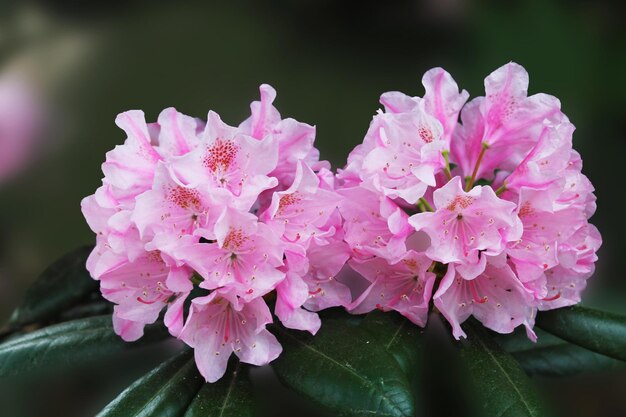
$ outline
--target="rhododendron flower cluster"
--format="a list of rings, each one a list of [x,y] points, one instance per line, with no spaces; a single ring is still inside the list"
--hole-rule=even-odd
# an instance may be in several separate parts
[[[258,365],[266,364],[280,354],[281,346],[265,326],[273,321],[266,299],[274,300],[274,313],[286,327],[316,333],[321,323],[315,311],[332,306],[345,306],[351,301],[349,290],[333,278],[349,258],[349,248],[343,241],[342,221],[338,209],[340,198],[327,162],[319,161],[319,152],[313,147],[315,128],[292,119],[282,119],[273,103],[276,93],[269,85],[261,85],[261,101],[252,103],[251,116],[237,127],[228,126],[215,112],[209,112],[207,122],[184,115],[171,108],[163,110],[156,123],[146,123],[142,111],[131,111],[119,115],[115,123],[127,133],[126,142],[108,153],[102,168],[105,175],[102,186],[82,202],[82,210],[91,228],[97,235],[97,244],[87,263],[88,270],[100,283],[103,296],[115,304],[113,322],[115,331],[126,341],[141,338],[145,325],[156,321],[165,309],[164,322],[171,334],[194,348],[198,368],[209,382],[216,381],[224,374],[230,354],[234,352],[241,361]]]
[[[522,324],[532,340],[536,312],[575,304],[593,271],[601,235],[588,221],[596,209],[592,185],[581,172],[581,158],[572,148],[573,126],[561,111],[559,100],[546,94],[527,95],[528,75],[522,67],[511,62],[485,78],[485,96],[470,100],[443,68],[432,69],[423,76],[424,97],[411,97],[398,92],[385,93],[363,142],[350,153],[346,167],[335,175],[314,146],[315,128],[292,119],[283,119],[273,104],[276,94],[269,85],[261,85],[261,100],[251,103],[251,116],[236,127],[225,124],[215,112],[209,112],[206,122],[166,108],[155,123],[146,123],[141,111],[121,113],[115,123],[127,133],[127,140],[106,155],[102,187],[81,202],[83,212],[98,241],[86,267],[100,283],[103,296],[115,304],[113,322],[115,331],[126,341],[141,338],[145,326],[162,318],[170,333],[193,348],[200,373],[210,382],[220,379],[233,352],[243,362],[262,366],[276,358],[283,348],[266,326],[278,318],[284,327],[315,333],[322,326],[317,311],[338,305],[355,314],[394,310],[423,327],[432,308],[449,320],[455,338],[466,337],[460,325],[472,315],[491,330],[507,334]],[[357,274],[366,283],[364,292],[350,287],[347,276]]]
[[[339,193],[350,198],[339,205],[345,220],[345,239],[352,249],[350,266],[371,282],[370,287],[348,307],[354,312],[363,313],[377,308],[384,311],[395,310],[422,327],[426,322],[430,300],[451,325],[455,338],[466,337],[460,325],[472,315],[485,326],[500,333],[509,333],[520,324],[526,326],[528,336],[534,340],[533,328],[536,312],[578,303],[587,279],[592,275],[601,239],[597,229],[587,221],[596,209],[592,184],[581,172],[581,158],[572,148],[573,126],[562,112],[557,98],[544,94],[527,95],[528,75],[521,66],[510,62],[485,78],[485,96],[468,101],[468,93],[460,90],[450,74],[439,68],[428,71],[423,78],[425,97],[410,97],[398,92],[385,93],[380,98],[385,110],[375,115],[363,142],[350,154],[346,168],[339,173]]]

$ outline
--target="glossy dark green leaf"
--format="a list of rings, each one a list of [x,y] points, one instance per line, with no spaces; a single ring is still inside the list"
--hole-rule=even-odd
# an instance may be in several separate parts
[[[619,360],[626,361],[626,317],[616,314],[579,306],[575,306],[539,313],[536,322],[539,327],[562,339],[590,350]]]
[[[106,315],[70,321],[36,330],[25,334],[15,335],[0,345],[0,376],[7,376],[21,374],[25,372],[47,368],[63,369],[86,361],[98,359],[110,355],[134,345],[147,343],[164,338],[168,334],[161,323],[146,327],[145,335],[139,342],[127,343],[114,333],[110,315]]]
[[[275,332],[285,350],[273,364],[274,370],[286,386],[345,416],[360,416],[364,415],[381,416],[406,417],[415,415],[415,404],[409,379],[398,362],[378,336],[374,337],[371,332],[359,326],[360,321],[353,320],[348,314],[328,316],[322,320],[322,327],[316,336],[312,336],[307,333],[276,327]],[[395,339],[388,339],[389,348],[394,347]]]
[[[48,267],[28,289],[22,302],[13,313],[9,323],[16,325],[22,325],[50,319],[69,307],[85,299],[88,294],[98,289],[98,282],[92,279],[86,269],[85,264],[93,246],[85,246],[67,254]]]
[[[184,417],[249,417],[253,415],[254,405],[252,391],[252,385],[249,379],[248,371],[248,367],[242,364],[238,361],[234,361],[229,368],[226,374],[217,382],[210,384],[205,384],[200,390],[189,407]]]
[[[157,367],[144,376],[137,380],[101,411],[96,417],[179,417],[183,415],[204,381],[198,372],[191,351],[185,351]]]
[[[539,340],[535,344],[526,337],[525,331],[517,331],[509,335],[496,335],[496,339],[500,345],[514,357],[528,374],[536,374],[546,376],[567,376],[584,372],[594,372],[621,367],[621,362],[570,343],[537,328],[535,328]]]
[[[423,345],[422,336],[423,330],[400,315],[394,312],[373,311],[366,316],[359,326],[370,334],[380,344],[384,346],[387,351],[393,355],[404,372],[410,377],[415,376],[420,363],[422,359]]]
[[[471,322],[463,326],[468,338],[462,344],[461,355],[467,369],[475,399],[481,416],[490,417],[498,417],[502,416],[513,417],[533,417],[543,415],[536,395],[527,376],[513,357],[499,346],[487,331],[480,325]]]

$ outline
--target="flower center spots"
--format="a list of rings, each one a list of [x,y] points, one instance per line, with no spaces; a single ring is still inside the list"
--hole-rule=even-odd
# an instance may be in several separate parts
[[[155,262],[163,263],[163,261],[161,256],[161,252],[160,250],[156,250],[154,251],[148,252],[147,256],[148,260]]]
[[[450,203],[447,207],[448,210],[453,211],[457,210],[457,208],[464,209],[465,209],[470,206],[473,202],[473,198],[468,196],[456,196]]]
[[[301,198],[298,193],[294,193],[290,194],[282,195],[279,201],[278,214],[283,214],[284,212],[288,207],[301,201]]]
[[[404,259],[403,262],[409,269],[413,270],[417,269],[417,267],[418,265],[416,260],[414,259]]]
[[[534,213],[534,209],[533,208],[530,204],[529,202],[525,202],[520,209],[518,213],[518,215],[520,218],[531,215]]]
[[[201,205],[199,194],[196,190],[186,188],[184,187],[178,186],[169,190],[168,200],[183,209],[188,209],[193,208],[198,209]]]
[[[429,143],[433,142],[434,138],[434,137],[431,130],[425,127],[421,127],[418,129],[418,133],[420,137],[425,143]]]
[[[248,237],[244,235],[243,231],[240,229],[231,229],[227,235],[224,241],[223,248],[226,249],[233,250],[239,248],[244,242],[248,240]]]
[[[231,141],[225,141],[221,139],[217,139],[214,144],[207,149],[207,153],[203,161],[203,165],[211,171],[216,172],[220,170],[226,171],[233,163],[240,148]]]

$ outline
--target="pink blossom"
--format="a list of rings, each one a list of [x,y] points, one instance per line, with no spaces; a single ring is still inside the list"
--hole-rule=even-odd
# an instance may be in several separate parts
[[[174,239],[193,234],[198,229],[210,229],[221,211],[212,200],[211,193],[204,187],[183,185],[175,176],[171,169],[160,162],[156,167],[152,188],[136,197],[136,203],[131,218],[144,238],[149,239],[154,236],[166,234]]]
[[[264,84],[260,86],[261,100],[253,102],[250,106],[251,110],[251,116],[239,125],[240,129],[247,134],[259,140],[264,140],[271,137],[278,141],[279,153],[277,166],[270,174],[278,179],[283,188],[288,186],[293,182],[297,164],[300,160],[317,170],[321,168],[329,168],[328,162],[319,161],[319,151],[314,147],[315,127],[302,123],[290,118],[282,119],[280,114],[273,104],[276,97],[276,92],[270,85]]]
[[[485,80],[486,97],[478,97],[468,103],[461,112],[461,125],[455,130],[451,145],[451,161],[458,165],[465,176],[471,176],[475,169],[477,178],[492,179],[495,168],[510,171],[517,167],[537,141],[541,133],[545,120],[557,124],[566,119],[560,110],[560,102],[555,97],[544,94],[527,95],[528,83],[528,74],[519,64],[509,63],[493,72]],[[477,163],[482,153],[480,164]]]
[[[532,307],[533,297],[523,286],[509,266],[498,266],[487,264],[485,271],[474,279],[469,280],[457,275],[453,264],[449,264],[447,272],[443,278],[433,298],[436,307],[451,324],[455,338],[467,337],[460,325],[471,316],[475,317],[486,327],[500,333],[511,333],[519,324],[527,326],[529,337],[534,338],[532,331],[534,323],[534,311]]]
[[[124,340],[130,341],[138,339],[143,333],[143,325],[155,322],[163,308],[167,306],[169,299],[175,294],[168,287],[168,281],[180,279],[176,274],[182,274],[188,280],[191,271],[185,269],[171,268],[166,265],[158,251],[146,252],[135,260],[130,261],[120,256],[105,269],[101,268],[90,271],[95,278],[100,280],[102,295],[108,300],[116,304],[114,314],[116,324],[115,329]]]
[[[443,130],[440,122],[425,111],[422,104],[418,104],[413,111],[402,113],[380,113],[375,116],[367,135],[375,147],[363,157],[360,177],[368,187],[376,190],[391,198],[401,198],[410,204],[415,204],[424,194],[427,187],[435,185],[435,173],[444,166],[442,154],[445,144],[442,139]]]
[[[431,237],[431,245],[425,253],[432,259],[447,264],[452,263],[459,264],[460,273],[470,279],[481,273],[485,266],[486,256],[498,256],[505,248],[507,243],[518,239],[522,231],[520,219],[514,214],[515,204],[498,198],[492,188],[485,186],[477,186],[468,192],[464,191],[459,177],[455,177],[447,184],[434,192],[434,205],[437,211],[420,213],[411,217],[409,222],[417,230],[424,230]],[[477,268],[466,268],[477,265]]]
[[[259,141],[245,134],[238,129],[225,124],[215,112],[209,112],[207,125],[202,135],[201,144],[194,150],[171,162],[172,170],[174,174],[182,184],[195,188],[201,185],[208,188],[215,199],[241,210],[246,210],[250,209],[262,191],[275,187],[278,183],[276,179],[267,175],[276,167],[278,156],[278,143],[272,136],[263,141]]]
[[[511,62],[485,78],[485,95],[465,104],[467,93],[458,89],[451,76],[438,68],[426,73],[423,80],[426,91],[424,98],[408,96],[398,92],[385,93],[380,97],[386,111],[376,115],[364,140],[350,154],[346,167],[338,173],[345,240],[352,249],[351,267],[371,282],[351,306],[356,314],[378,307],[384,310],[396,309],[421,325],[427,310],[428,294],[409,305],[420,313],[412,318],[398,301],[408,292],[403,289],[396,291],[406,270],[400,260],[417,250],[441,281],[433,298],[438,309],[451,324],[455,337],[465,336],[460,324],[472,314],[495,332],[508,333],[521,324],[525,325],[530,339],[535,338],[532,328],[536,311],[576,304],[593,270],[601,240],[599,233],[588,221],[596,209],[593,186],[583,173],[580,155],[572,149],[573,126],[562,112],[557,98],[544,94],[527,95],[528,75],[521,66]],[[432,141],[418,142],[422,131],[432,132]],[[407,214],[415,232],[402,228]],[[434,128],[420,130],[425,124]],[[456,120],[460,110],[461,124]]]
[[[129,111],[119,115],[116,119],[116,124],[127,133],[127,138],[124,144],[116,146],[114,150],[107,152],[106,160],[102,167],[104,174],[103,184],[114,199],[125,207],[132,207],[135,197],[151,188],[157,162],[162,159],[151,143],[157,139],[151,137],[142,111]]]
[[[340,240],[336,239],[325,245],[312,244],[307,251],[306,256],[308,267],[303,278],[308,288],[308,298],[304,304],[307,309],[314,311],[319,311],[327,308],[340,306],[345,307],[349,305],[352,300],[350,288],[339,280],[340,272],[350,257],[351,251],[347,244]]]
[[[320,179],[303,161],[297,164],[296,174],[293,184],[286,190],[273,193],[270,207],[259,217],[271,227],[275,228],[276,232],[286,241],[300,245],[306,249],[311,238],[322,239],[326,236],[332,236],[336,230],[329,225],[331,217],[337,209],[340,201],[339,196],[336,192],[322,188]]]
[[[413,230],[408,223],[408,215],[396,204],[388,198],[377,193],[361,187],[339,189],[339,193],[343,199],[340,203],[339,208],[344,221],[345,240],[351,248],[355,257],[361,259],[366,259],[376,255],[390,260],[394,260],[402,256],[406,250],[405,241],[407,237]]]
[[[602,242],[601,237],[597,229],[592,224],[586,224],[581,227],[563,243],[559,245],[558,252],[559,265],[546,272],[546,284],[548,295],[539,301],[538,308],[542,310],[548,310],[576,304],[581,301],[581,292],[585,289],[587,280],[595,270],[595,263],[598,259],[596,253]]]
[[[436,277],[434,273],[428,271],[433,261],[424,254],[409,250],[403,258],[392,264],[381,258],[375,258],[361,262],[351,262],[351,267],[373,284],[352,304],[351,312],[355,314],[361,314],[377,309],[384,311],[393,310],[397,311],[417,325],[424,327],[426,323],[433,286]]]
[[[262,298],[256,298],[248,302],[242,302],[233,293],[219,290],[205,296],[193,299],[189,316],[180,336],[182,340],[194,349],[195,360],[200,372],[208,382],[214,382],[221,378],[225,373],[229,357],[233,352],[243,362],[255,365],[265,365],[278,357],[281,352],[282,348],[274,336],[265,328],[267,324],[272,322],[271,313]]]
[[[211,290],[223,287],[231,288],[237,295],[247,301],[268,294],[286,275],[278,269],[283,263],[283,246],[279,240],[265,224],[258,222],[256,216],[227,208],[216,222],[214,229],[204,236],[216,241],[206,243],[196,242],[190,237],[172,253],[173,257],[192,268],[205,279],[199,286]]]
[[[422,83],[426,91],[423,99],[426,112],[438,119],[443,128],[442,140],[445,142],[445,149],[449,150],[452,135],[456,127],[459,113],[469,96],[468,92],[464,90],[460,92],[456,83],[449,73],[441,68],[433,68],[425,73],[422,79]]]

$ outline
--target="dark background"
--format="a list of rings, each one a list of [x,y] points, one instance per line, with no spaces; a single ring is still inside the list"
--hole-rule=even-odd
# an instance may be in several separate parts
[[[442,65],[472,97],[484,94],[483,80],[491,71],[511,60],[522,64],[530,74],[530,93],[543,92],[560,97],[564,111],[577,127],[574,146],[583,156],[585,172],[596,187],[598,210],[592,221],[600,229],[604,241],[597,270],[586,296],[586,304],[625,311],[626,282],[622,274],[626,231],[623,179],[626,150],[626,34],[620,1],[546,0],[522,1],[480,1],[458,0],[399,1],[279,0],[171,3],[145,0],[141,1],[52,2],[0,2],[0,75],[13,70],[31,82],[47,117],[32,151],[32,160],[10,179],[0,179],[0,319],[6,318],[32,280],[56,257],[94,239],[79,210],[80,200],[99,186],[104,153],[123,141],[125,135],[112,123],[117,113],[130,109],[143,109],[149,121],[155,120],[160,110],[171,105],[185,113],[204,118],[209,108],[219,112],[225,121],[235,125],[249,115],[248,103],[258,98],[258,85],[266,81],[278,90],[277,106],[283,116],[317,125],[317,146],[335,168],[342,166],[349,151],[362,140],[382,92],[396,89],[411,95],[422,95],[421,76],[429,68]],[[626,416],[626,381],[622,373],[538,381],[559,415]]]

